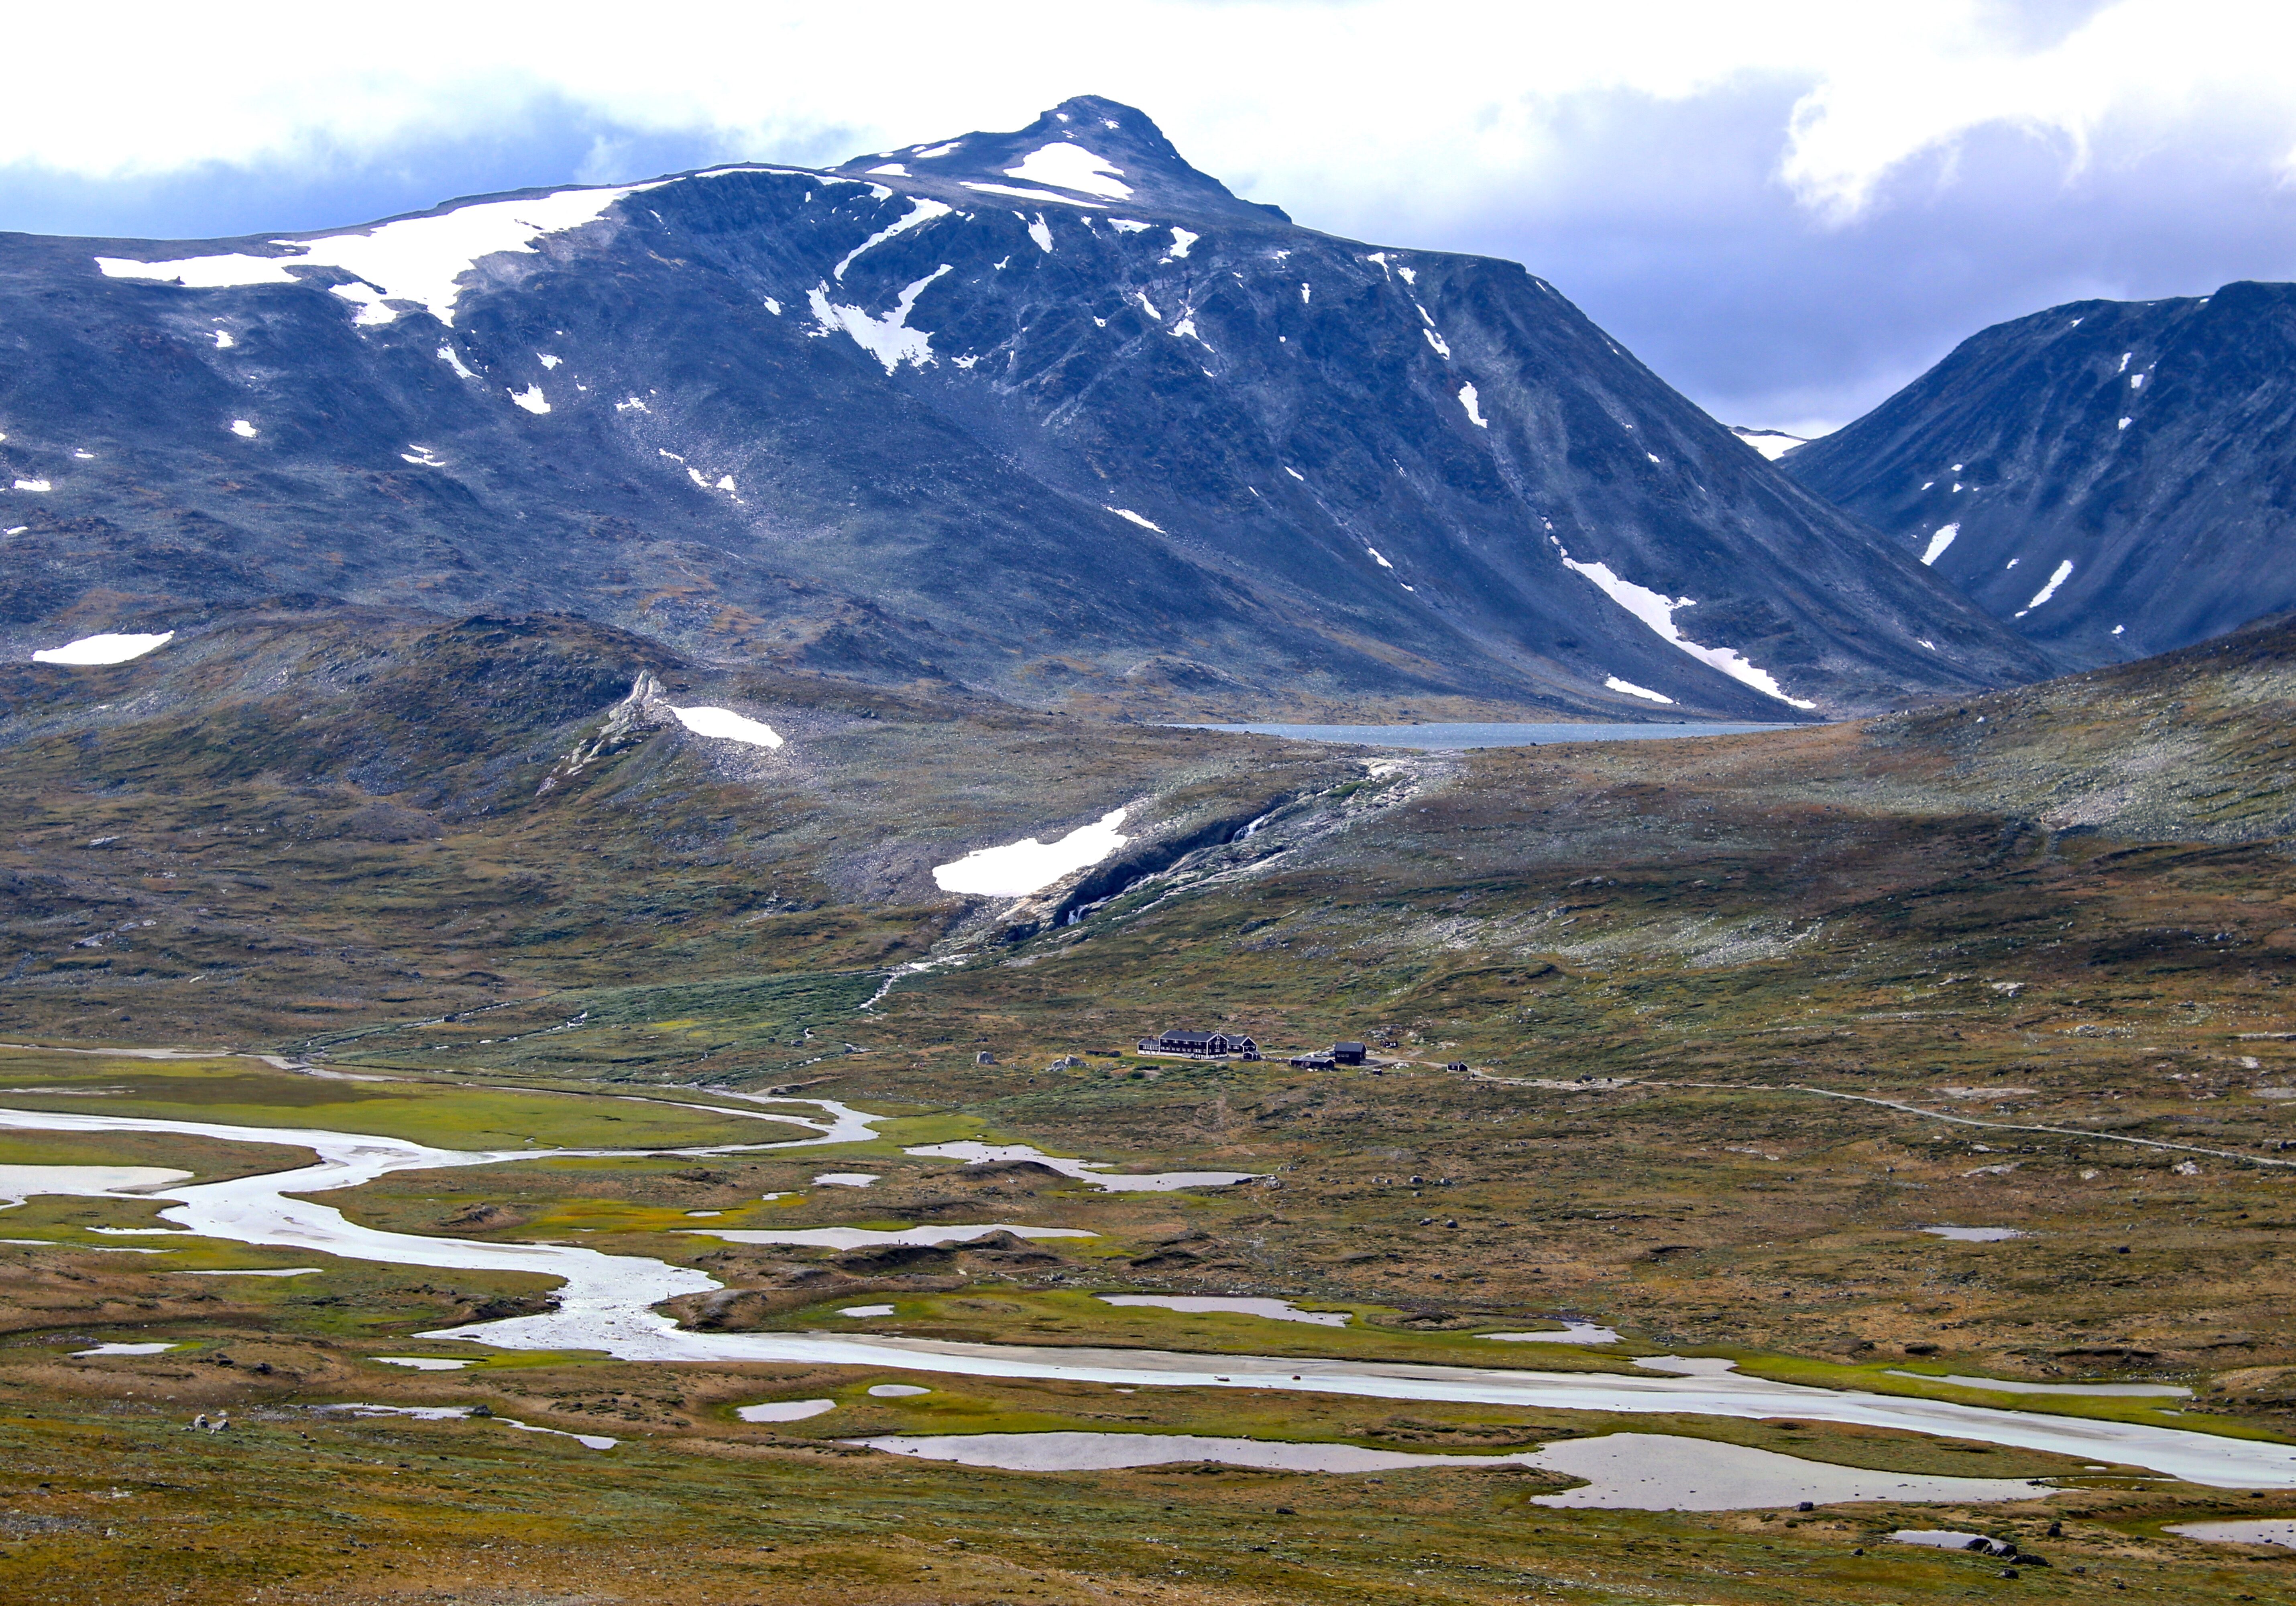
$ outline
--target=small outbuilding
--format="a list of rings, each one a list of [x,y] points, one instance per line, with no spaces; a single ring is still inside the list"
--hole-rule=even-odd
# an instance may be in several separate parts
[[[1340,1066],[1362,1066],[1365,1059],[1365,1049],[1364,1043],[1354,1042],[1341,1042],[1334,1044],[1331,1052],[1331,1057],[1334,1064]]]

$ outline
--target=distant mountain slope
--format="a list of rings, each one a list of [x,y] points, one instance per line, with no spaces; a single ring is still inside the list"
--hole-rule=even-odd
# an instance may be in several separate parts
[[[1792,452],[1780,465],[1794,477],[1893,537],[1983,606],[2070,665],[2132,659],[2191,644],[2296,602],[2296,285],[2236,282],[2209,296],[2138,303],[2077,301],[1981,332],[1866,417]]]
[[[1866,530],[1777,473],[1517,265],[1364,246],[1301,229],[1189,168],[1144,115],[1085,97],[1021,129],[862,159],[832,174],[745,165],[636,185],[487,198],[339,234],[199,243],[0,239],[0,619],[21,645],[153,613],[194,626],[200,608],[289,592],[445,612],[564,610],[636,630],[708,662],[775,662],[890,681],[950,679],[1034,706],[1198,714],[1327,709],[1803,717],[2032,677],[2041,658]]]

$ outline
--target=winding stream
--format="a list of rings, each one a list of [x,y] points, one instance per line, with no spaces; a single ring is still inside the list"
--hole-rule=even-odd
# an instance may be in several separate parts
[[[1811,1420],[1938,1435],[2127,1465],[2218,1487],[2296,1488],[2296,1447],[2164,1428],[1790,1384],[1729,1374],[1721,1362],[1677,1363],[1686,1370],[1645,1376],[1503,1370],[1382,1362],[968,1343],[876,1335],[693,1332],[652,1308],[665,1300],[723,1286],[705,1272],[640,1256],[611,1255],[578,1246],[494,1242],[386,1231],[349,1222],[338,1209],[300,1196],[354,1187],[396,1172],[617,1153],[713,1154],[850,1142],[872,1136],[873,1117],[831,1100],[790,1100],[816,1106],[821,1117],[760,1116],[816,1129],[813,1135],[780,1143],[672,1149],[447,1150],[391,1137],[70,1112],[0,1111],[0,1129],[165,1133],[309,1149],[317,1162],[291,1170],[211,1182],[151,1188],[145,1197],[172,1199],[161,1218],[187,1231],[250,1245],[388,1264],[486,1272],[536,1272],[564,1280],[554,1311],[422,1334],[519,1350],[594,1350],[633,1362],[772,1363],[888,1369],[1010,1379],[1054,1379],[1129,1387],[1234,1388],[1552,1409]]]

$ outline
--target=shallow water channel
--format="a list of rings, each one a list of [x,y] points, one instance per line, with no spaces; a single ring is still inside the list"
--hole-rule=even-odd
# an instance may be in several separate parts
[[[1809,728],[1807,722],[1660,721],[1649,722],[1520,723],[1516,722],[1435,722],[1402,725],[1336,725],[1266,723],[1213,724],[1187,727],[1235,733],[1264,734],[1301,740],[1434,751],[1587,742],[1686,739]]]
[[[2165,1428],[1775,1382],[1719,1371],[1725,1362],[1647,1375],[1521,1371],[1394,1363],[955,1342],[869,1334],[706,1333],[685,1330],[652,1307],[672,1297],[722,1287],[706,1272],[647,1257],[564,1245],[494,1242],[386,1231],[350,1222],[336,1208],[302,1196],[357,1186],[390,1173],[620,1153],[710,1154],[848,1142],[871,1136],[872,1117],[831,1100],[791,1100],[814,1104],[819,1117],[761,1116],[814,1128],[814,1135],[781,1143],[671,1150],[448,1151],[399,1139],[315,1129],[255,1127],[76,1112],[0,1111],[0,1129],[168,1133],[312,1149],[316,1165],[201,1184],[167,1184],[126,1197],[174,1199],[160,1217],[184,1231],[253,1246],[390,1264],[463,1270],[537,1272],[564,1280],[554,1311],[423,1333],[510,1349],[596,1350],[635,1362],[787,1363],[1016,1379],[1055,1379],[1129,1387],[1234,1388],[1513,1406],[1759,1419],[1783,1416],[1925,1433],[2137,1466],[2216,1487],[2296,1488],[2296,1448]]]
[[[1831,1465],[1759,1448],[1669,1435],[1615,1433],[1550,1444],[1530,1451],[1480,1454],[1390,1451],[1341,1443],[1300,1443],[1186,1435],[1060,1431],[1033,1433],[878,1437],[845,1441],[893,1454],[973,1466],[1033,1471],[1109,1470],[1201,1462],[1275,1470],[1360,1474],[1432,1468],[1480,1470],[1507,1464],[1556,1472],[1587,1480],[1578,1487],[1532,1497],[1532,1503],[1553,1507],[1715,1511],[1792,1505],[1804,1500],[1830,1503],[1867,1501],[2012,1503],[2038,1497],[2030,1480],[1906,1474]]]

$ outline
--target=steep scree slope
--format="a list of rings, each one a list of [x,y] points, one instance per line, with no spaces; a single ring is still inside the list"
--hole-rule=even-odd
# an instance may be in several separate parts
[[[1619,349],[1551,287],[1513,263],[1365,247],[1300,228],[1193,170],[1138,111],[1086,97],[1022,130],[863,159],[833,174],[741,165],[636,185],[485,198],[342,234],[189,243],[0,238],[0,614],[19,648],[160,608],[303,592],[396,607],[579,612],[718,662],[764,660],[890,681],[951,679],[1037,706],[1151,712],[1538,709],[1611,717],[1685,713],[1794,719],[2034,676],[2042,660],[1894,548],[1787,479]]]
[[[2296,605],[2296,565],[2287,556],[2296,478],[2296,285],[2236,282],[2209,296],[2136,303],[2094,301],[2069,304],[1982,331],[1863,419],[1793,452],[1780,465],[1805,484],[1891,535],[1983,606],[2071,667],[2133,659],[2188,645]]]

